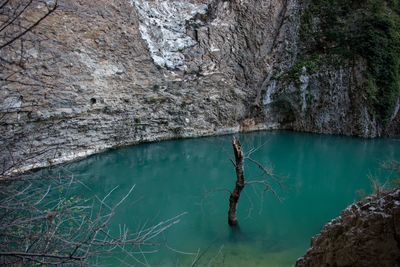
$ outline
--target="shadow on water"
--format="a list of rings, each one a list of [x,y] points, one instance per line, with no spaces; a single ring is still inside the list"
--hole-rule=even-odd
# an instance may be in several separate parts
[[[241,231],[240,224],[238,222],[236,226],[230,226],[229,229],[229,236],[228,238],[229,242],[234,243],[247,241],[245,240],[249,238],[249,237]]]

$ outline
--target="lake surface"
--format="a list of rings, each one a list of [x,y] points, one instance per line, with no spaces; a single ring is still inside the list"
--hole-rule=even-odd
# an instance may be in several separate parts
[[[286,176],[284,189],[276,191],[282,199],[281,203],[271,192],[264,192],[262,186],[248,186],[244,189],[238,208],[239,229],[234,231],[227,225],[228,195],[225,189],[233,190],[235,180],[235,172],[229,158],[233,156],[231,145],[232,136],[167,141],[133,146],[92,156],[84,160],[63,166],[63,168],[74,173],[91,189],[80,194],[96,194],[102,197],[119,185],[110,197],[110,201],[118,201],[132,186],[136,185],[132,195],[119,207],[112,223],[115,230],[119,224],[125,224],[131,229],[137,229],[145,224],[150,225],[186,212],[179,223],[168,230],[163,237],[168,245],[158,247],[159,252],[146,254],[146,261],[153,266],[190,266],[198,253],[197,266],[292,266],[296,259],[304,254],[310,244],[311,237],[319,232],[322,226],[339,215],[340,211],[359,198],[359,190],[372,191],[368,175],[377,175],[384,179],[389,175],[378,167],[381,162],[390,159],[400,160],[400,139],[379,139],[373,140],[345,137],[295,133],[278,131],[274,132],[261,132],[239,135],[244,151],[259,147],[251,156],[268,167],[273,167],[275,174]],[[247,181],[262,179],[259,169],[248,162],[245,169]],[[110,259],[106,262],[113,266],[118,265],[127,266],[119,261]],[[128,264],[141,265],[128,258],[124,258]]]

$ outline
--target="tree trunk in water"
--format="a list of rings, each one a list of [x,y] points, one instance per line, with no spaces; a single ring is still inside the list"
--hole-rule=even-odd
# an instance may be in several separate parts
[[[236,182],[235,187],[233,191],[230,195],[229,201],[228,222],[230,226],[237,226],[237,207],[241,192],[245,186],[244,171],[244,161],[243,154],[239,140],[234,137],[232,142],[235,158]]]

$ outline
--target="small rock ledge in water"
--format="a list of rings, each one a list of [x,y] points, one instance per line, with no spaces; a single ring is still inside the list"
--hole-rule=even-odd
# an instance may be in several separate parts
[[[295,265],[296,267],[327,266],[383,266],[391,267],[400,266],[400,189],[399,189],[377,196],[368,197],[362,201],[352,205],[342,212],[341,216],[333,220],[322,228],[321,233],[313,238],[311,244],[311,248],[307,251],[306,255],[298,260]]]

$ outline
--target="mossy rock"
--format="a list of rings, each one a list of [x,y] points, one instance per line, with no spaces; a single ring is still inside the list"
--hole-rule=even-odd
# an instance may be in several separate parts
[[[365,76],[367,83],[357,93],[362,97],[366,98],[371,111],[383,126],[389,122],[397,100],[400,96],[400,0],[369,0],[365,1],[355,0],[301,0],[302,7],[300,35],[300,52],[297,62],[290,71],[278,78],[290,81],[297,81],[302,68],[306,67],[309,74],[323,71],[323,69],[331,67],[335,68],[354,65],[362,59],[367,63]]]

